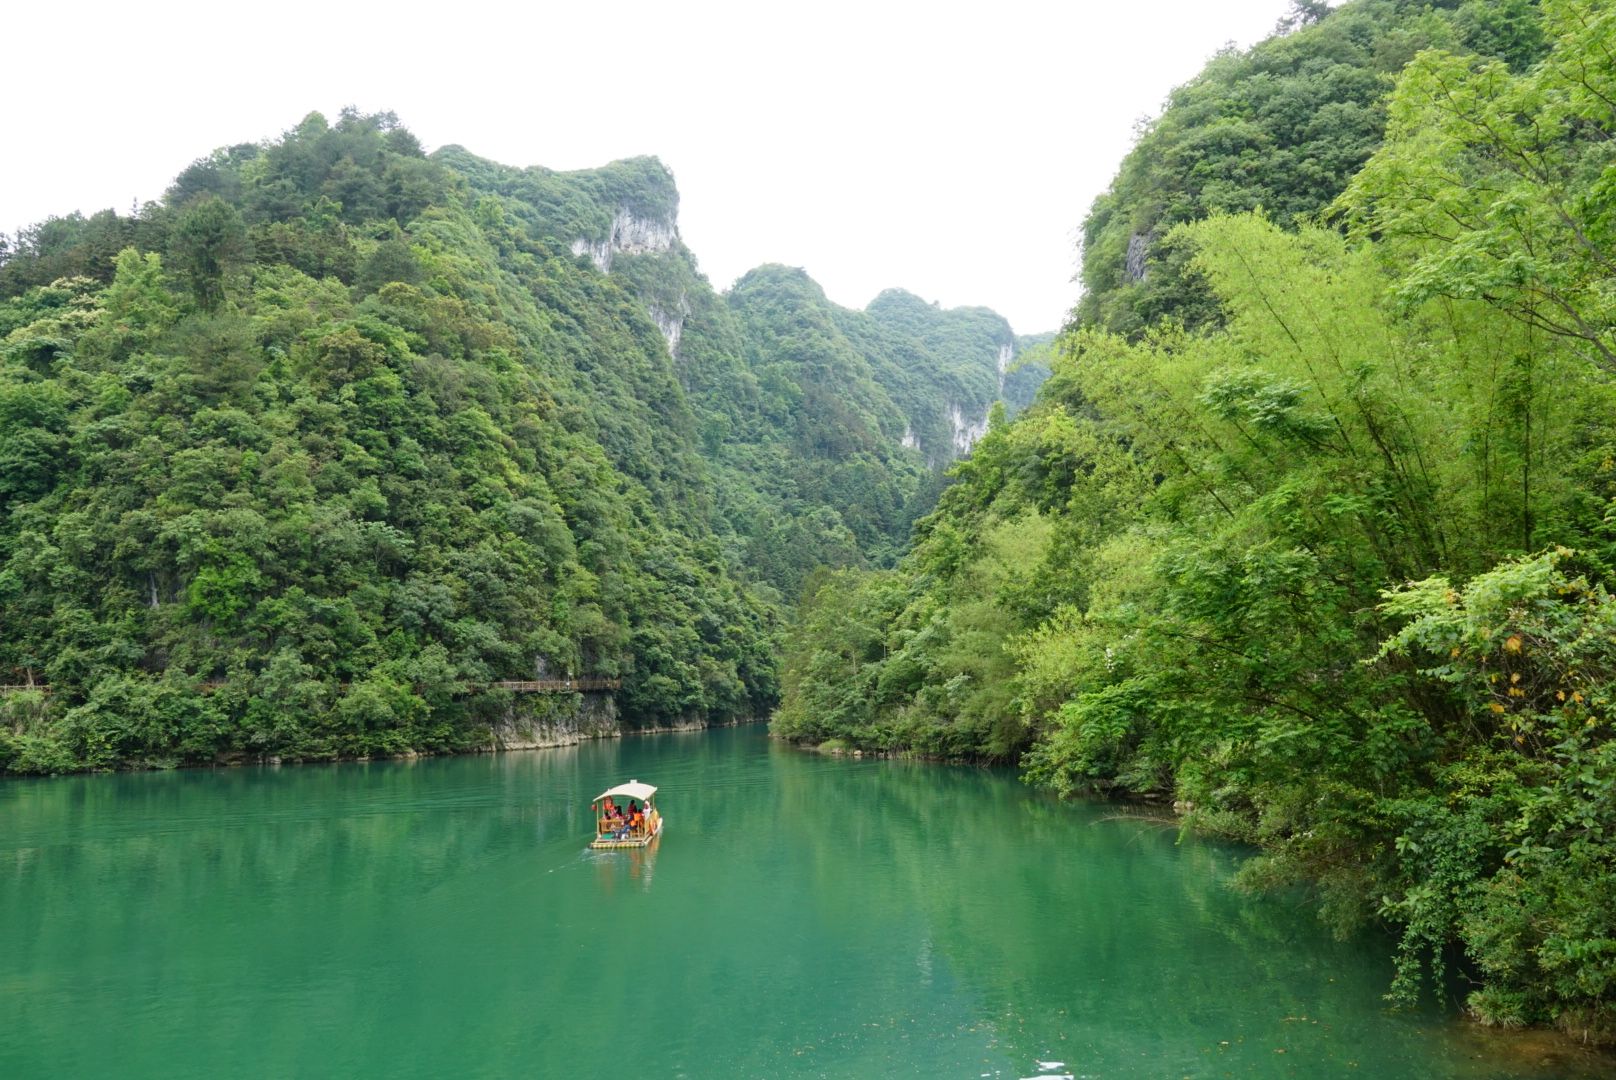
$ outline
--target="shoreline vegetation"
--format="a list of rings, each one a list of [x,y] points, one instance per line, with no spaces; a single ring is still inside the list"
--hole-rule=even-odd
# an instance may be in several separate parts
[[[1398,936],[1392,1003],[1419,1001],[1449,976],[1456,951],[1477,981],[1468,1012],[1499,1029],[1549,1025],[1590,1042],[1616,1042],[1616,187],[1616,10],[1594,0],[1298,0],[1271,39],[1216,55],[1147,126],[1083,225],[1081,302],[1059,337],[1023,338],[985,308],[942,309],[892,289],[858,312],[832,304],[802,270],[764,265],[716,293],[679,237],[673,177],[650,157],[572,173],[503,167],[451,145],[429,155],[392,114],[311,115],[278,139],[223,148],[187,167],[159,204],[46,221],[0,244],[0,684],[50,683],[54,692],[0,695],[0,774],[44,774],[220,760],[336,761],[485,751],[515,706],[494,684],[584,671],[622,684],[597,716],[557,699],[521,706],[530,743],[578,728],[716,726],[770,715],[775,737],[826,752],[1012,765],[1046,790],[1178,805],[1192,827],[1255,845],[1241,888],[1304,888],[1336,934],[1383,926]]]
[[[1220,54],[1149,124],[1084,226],[1084,297],[1035,405],[978,442],[895,568],[822,574],[788,634],[776,735],[807,744],[1018,764],[1029,781],[1063,794],[1144,795],[1189,807],[1192,827],[1256,846],[1238,878],[1247,889],[1302,887],[1336,934],[1380,925],[1398,937],[1393,1004],[1429,996],[1462,954],[1472,1016],[1503,1029],[1547,1024],[1589,1043],[1616,1042],[1616,363],[1616,314],[1608,288],[1616,247],[1610,147],[1616,144],[1616,11],[1588,0],[1438,3],[1356,0],[1335,8],[1301,2],[1280,34],[1246,51]]]
[[[11,779],[156,771],[225,769],[260,766],[320,765],[396,761],[561,749],[596,740],[628,738],[643,735],[694,733],[755,725],[767,725],[766,717],[742,717],[716,722],[692,721],[653,727],[622,728],[615,726],[587,725],[533,739],[534,728],[517,722],[489,728],[487,742],[472,743],[453,749],[431,750],[405,749],[383,753],[320,757],[240,756],[203,761],[125,759],[113,765],[45,773],[0,772],[0,785]]]

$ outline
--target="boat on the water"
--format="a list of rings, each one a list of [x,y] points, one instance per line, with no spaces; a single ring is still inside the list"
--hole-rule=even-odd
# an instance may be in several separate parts
[[[661,832],[664,820],[653,802],[657,787],[632,780],[601,793],[591,803],[596,825],[596,835],[590,846],[599,849],[647,847]]]

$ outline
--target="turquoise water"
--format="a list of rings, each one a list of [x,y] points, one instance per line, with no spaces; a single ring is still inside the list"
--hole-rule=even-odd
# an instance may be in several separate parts
[[[1242,854],[1103,807],[1058,803],[1027,789],[1006,772],[817,757],[772,745],[758,729],[622,739],[551,751],[401,762],[114,775],[0,782],[0,1076],[709,1077],[1587,1077],[1609,1074],[1610,1058],[1583,1058],[1548,1038],[1491,1036],[1440,1012],[1388,1014],[1380,1001],[1391,975],[1383,939],[1335,943],[1296,901],[1245,898],[1224,886]],[[657,784],[668,828],[652,850],[590,853],[589,797],[630,777]]]

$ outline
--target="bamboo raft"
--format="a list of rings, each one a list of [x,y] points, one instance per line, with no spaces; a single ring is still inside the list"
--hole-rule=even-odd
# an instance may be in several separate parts
[[[664,822],[661,814],[652,801],[657,789],[653,786],[633,780],[601,793],[590,802],[596,824],[596,832],[590,846],[595,849],[641,848],[649,846],[660,835]],[[637,812],[631,816],[611,817],[607,808],[618,797],[630,800],[630,805],[640,804]]]

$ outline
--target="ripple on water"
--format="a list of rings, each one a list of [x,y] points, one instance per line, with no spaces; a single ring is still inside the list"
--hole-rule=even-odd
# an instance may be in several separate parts
[[[1568,1080],[1609,1075],[1609,1058],[1581,1057],[1561,1040],[1476,1030],[1433,1008],[1412,1017],[1383,1012],[1391,944],[1377,938],[1335,944],[1306,909],[1242,896],[1222,886],[1244,853],[1029,791],[1010,772],[795,754],[746,729],[613,740],[556,750],[413,762],[87,777],[0,787],[0,1076],[198,1077],[236,1074],[406,1077],[619,1073],[625,1060],[654,1075],[807,1077],[920,1075],[1037,1078],[1197,1076]],[[589,798],[629,777],[656,784],[670,824],[655,849],[591,852]]]

